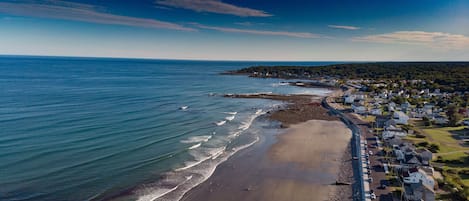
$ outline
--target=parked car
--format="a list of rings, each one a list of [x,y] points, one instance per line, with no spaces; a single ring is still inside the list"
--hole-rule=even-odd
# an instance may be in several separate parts
[[[375,193],[371,193],[370,196],[370,197],[372,200],[376,199],[376,197]]]

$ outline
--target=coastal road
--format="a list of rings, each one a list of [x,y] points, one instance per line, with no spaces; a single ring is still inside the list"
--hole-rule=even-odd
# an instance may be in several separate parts
[[[345,123],[354,125],[349,125],[354,133],[358,133],[360,137],[356,139],[359,143],[355,147],[355,152],[361,152],[361,154],[356,153],[359,157],[363,153],[367,154],[370,150],[373,154],[369,156],[370,175],[361,175],[364,174],[368,174],[365,167],[363,171],[358,171],[354,173],[356,180],[362,182],[360,187],[362,196],[362,199],[369,200],[371,190],[376,194],[376,200],[385,201],[392,201],[393,197],[389,189],[389,188],[382,189],[382,184],[387,186],[388,184],[386,177],[383,161],[384,161],[378,146],[378,140],[370,129],[370,124],[360,119],[355,115],[350,113],[344,113],[338,105],[339,104],[333,102],[331,97],[328,97],[323,100],[323,106],[330,110],[333,113],[342,117]],[[360,166],[354,165],[354,168],[362,168],[366,166],[366,162]],[[366,141],[368,143],[360,142],[359,138]],[[372,180],[368,180],[368,177],[374,178]],[[351,145],[355,145],[354,141]],[[364,181],[365,177],[368,181]],[[366,148],[362,147],[366,145]]]
[[[359,158],[359,160],[353,160],[352,163],[354,179],[355,181],[353,185],[353,195],[354,193],[353,200],[356,201],[369,201],[369,195],[367,191],[369,191],[368,185],[365,185],[363,168],[364,166],[363,161],[364,163],[361,145],[361,136],[360,132],[359,127],[351,122],[340,110],[341,108],[337,104],[330,101],[331,97],[326,97],[322,102],[323,107],[327,109],[333,114],[339,116],[341,119],[352,131],[351,151],[354,158]]]
[[[373,153],[369,156],[370,166],[370,175],[373,180],[370,183],[370,190],[373,190],[377,198],[376,200],[383,201],[392,201],[393,197],[391,191],[387,188],[382,188],[383,184],[387,186],[389,181],[386,178],[385,170],[383,162],[384,162],[384,158],[382,152],[379,148],[377,139],[373,132],[372,132],[370,124],[361,120],[355,115],[350,113],[346,113],[347,118],[359,127],[361,133],[363,137],[367,142],[366,153]]]

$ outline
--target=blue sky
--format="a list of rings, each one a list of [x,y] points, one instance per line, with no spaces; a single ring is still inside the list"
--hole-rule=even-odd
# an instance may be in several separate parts
[[[37,55],[148,58],[228,60],[257,60],[346,61],[419,60],[469,60],[469,0],[395,0],[391,1],[361,0],[329,0],[325,1],[307,0],[177,0],[118,0],[114,1],[104,0],[85,1],[27,0],[6,1],[0,0],[0,54],[9,55]]]

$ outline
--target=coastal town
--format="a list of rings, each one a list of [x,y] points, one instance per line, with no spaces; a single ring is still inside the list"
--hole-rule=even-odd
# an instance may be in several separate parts
[[[353,158],[358,161],[359,172],[353,174],[359,174],[357,180],[361,183],[362,199],[369,200],[405,200],[409,201],[456,200],[469,200],[469,114],[468,107],[469,91],[464,83],[460,85],[452,84],[445,85],[430,79],[388,79],[380,78],[372,79],[368,77],[363,78],[347,79],[343,76],[319,76],[303,70],[288,71],[268,70],[263,66],[259,72],[257,67],[248,71],[250,77],[294,79],[298,80],[284,82],[301,87],[323,87],[340,88],[339,92],[325,99],[325,104],[348,121],[349,127],[354,126],[357,134],[357,151]],[[463,79],[466,74],[467,69],[462,74]],[[246,70],[240,72],[246,75]],[[447,80],[453,79],[449,76]]]

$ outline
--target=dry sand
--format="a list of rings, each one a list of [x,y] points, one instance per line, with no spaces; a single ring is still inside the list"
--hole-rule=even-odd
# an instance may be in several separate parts
[[[183,200],[212,201],[294,201],[350,200],[351,186],[342,186],[330,185],[339,180],[349,182],[348,177],[340,178],[341,170],[347,171],[345,175],[350,175],[350,161],[344,161],[344,155],[349,155],[348,150],[352,132],[340,121],[311,120],[306,122],[291,126],[276,137],[272,136],[273,141],[269,144],[269,139],[238,155],[220,166],[212,177],[204,183],[188,193]]]
[[[333,174],[337,174],[337,166],[351,138],[351,132],[342,122],[336,121],[311,120],[306,122],[291,126],[287,131],[287,134],[281,135],[279,137],[279,142],[273,146],[270,152],[270,156],[272,160],[280,162],[289,162],[297,164],[302,168],[319,168],[323,167],[327,171]]]

